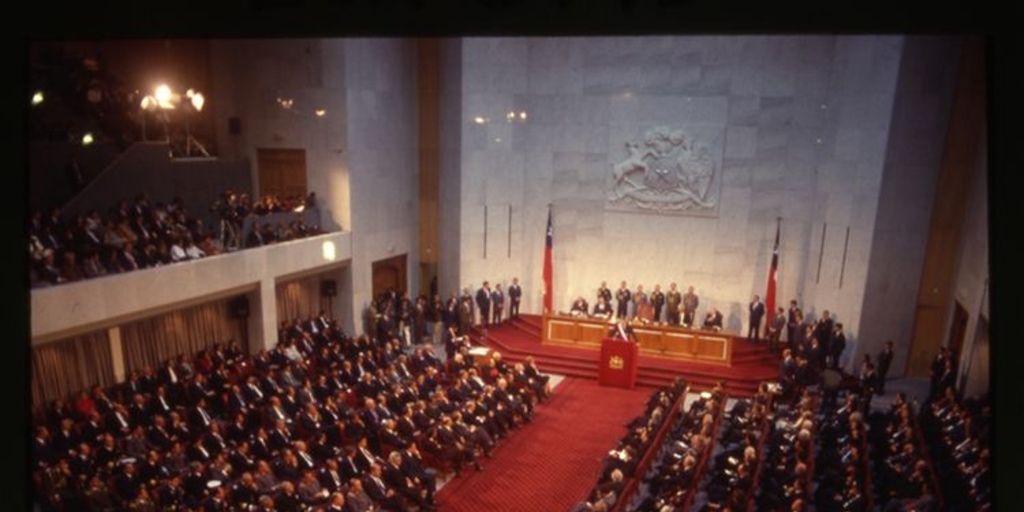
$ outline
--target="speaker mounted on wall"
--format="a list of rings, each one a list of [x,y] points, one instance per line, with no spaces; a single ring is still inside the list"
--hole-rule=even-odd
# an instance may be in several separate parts
[[[229,308],[230,314],[233,318],[240,319],[244,319],[248,318],[250,313],[249,308],[249,299],[245,296],[241,296],[230,301]]]
[[[336,281],[331,279],[321,281],[321,295],[327,297],[332,297],[336,296],[337,292],[337,288]]]

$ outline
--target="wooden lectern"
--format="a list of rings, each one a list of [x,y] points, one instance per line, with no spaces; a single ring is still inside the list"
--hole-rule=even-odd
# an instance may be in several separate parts
[[[606,386],[620,387],[631,389],[635,387],[639,355],[639,343],[624,341],[612,338],[606,338],[602,340],[599,365],[599,384]]]

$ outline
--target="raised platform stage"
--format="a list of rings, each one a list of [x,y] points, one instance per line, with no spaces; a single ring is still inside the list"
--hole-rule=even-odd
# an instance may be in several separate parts
[[[638,371],[637,386],[661,387],[682,376],[697,391],[711,389],[716,382],[725,381],[731,394],[743,396],[751,396],[762,382],[776,380],[779,361],[763,344],[755,344],[743,338],[737,338],[733,347],[731,366],[677,360],[641,355]],[[476,330],[474,338],[501,353],[503,360],[513,363],[522,361],[528,356],[533,356],[542,372],[593,379],[597,380],[599,350],[541,343],[542,317],[535,315],[522,315],[518,318],[484,331]]]

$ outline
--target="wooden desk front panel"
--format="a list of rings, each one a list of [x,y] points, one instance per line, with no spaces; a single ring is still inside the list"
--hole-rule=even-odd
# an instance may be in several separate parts
[[[703,331],[663,325],[634,326],[634,331],[640,344],[640,351],[647,355],[677,359],[696,360],[727,365],[731,364],[731,351],[735,336],[725,333]],[[543,317],[543,343],[567,344],[590,348],[600,348],[601,340],[607,336],[609,324],[604,320],[553,315]]]

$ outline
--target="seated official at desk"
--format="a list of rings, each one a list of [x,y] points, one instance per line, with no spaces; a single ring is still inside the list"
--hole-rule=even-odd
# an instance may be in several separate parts
[[[702,328],[716,331],[721,330],[723,319],[722,314],[715,308],[711,306],[705,317]]]
[[[614,312],[611,305],[607,301],[604,297],[600,297],[597,304],[594,307],[593,312],[593,316],[602,318],[606,319],[610,319]]]
[[[586,300],[580,295],[573,303],[569,314],[575,317],[582,316],[588,316],[589,306]]]
[[[607,337],[622,341],[640,342],[634,332],[633,327],[623,320],[620,320],[610,328]]]

